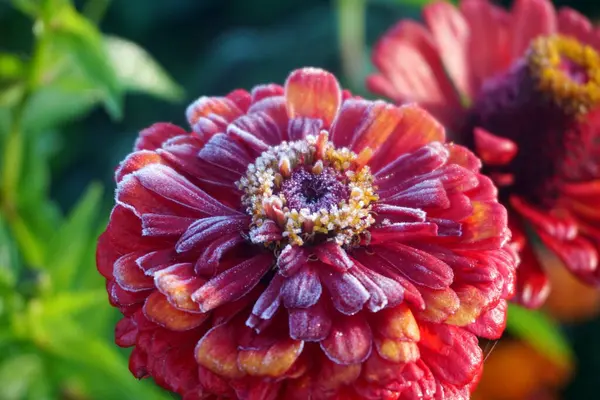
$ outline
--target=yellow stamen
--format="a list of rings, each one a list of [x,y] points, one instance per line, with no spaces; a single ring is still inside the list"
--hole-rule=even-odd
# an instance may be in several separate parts
[[[600,103],[600,55],[590,46],[584,44],[575,39],[559,35],[548,37],[541,37],[534,40],[531,45],[527,56],[527,60],[531,73],[537,81],[539,89],[548,94],[555,103],[566,112],[570,114],[581,115]],[[574,79],[561,66],[566,60],[579,68],[585,79],[581,82]]]

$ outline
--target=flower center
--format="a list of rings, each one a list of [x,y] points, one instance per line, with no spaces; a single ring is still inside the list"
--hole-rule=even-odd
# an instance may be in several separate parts
[[[317,137],[311,136],[297,142],[284,142],[263,152],[248,168],[246,174],[236,185],[244,192],[242,202],[253,219],[253,225],[250,234],[252,242],[278,247],[288,245],[302,245],[318,240],[334,239],[340,245],[349,246],[360,240],[360,236],[374,221],[371,212],[372,203],[378,200],[369,167],[364,165],[368,150],[358,155],[345,148],[337,149],[328,140],[328,132],[322,131]]]
[[[532,42],[527,57],[527,63],[539,89],[550,96],[553,101],[566,112],[572,114],[582,114],[587,112],[594,106],[600,103],[600,55],[590,46],[581,43],[575,39],[559,35],[537,38]]]

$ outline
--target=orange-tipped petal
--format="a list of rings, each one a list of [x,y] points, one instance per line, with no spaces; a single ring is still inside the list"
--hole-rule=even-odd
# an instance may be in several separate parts
[[[341,104],[341,89],[337,80],[331,73],[317,68],[304,68],[292,72],[286,81],[285,86],[285,95],[288,114],[290,118],[305,117],[319,119],[323,121],[324,128],[330,127],[336,115]]]
[[[226,323],[215,327],[208,331],[198,343],[195,352],[196,359],[198,363],[213,372],[224,377],[233,379],[242,377],[246,374],[238,367],[238,350],[234,335],[234,328]]]
[[[174,307],[162,293],[154,292],[149,296],[144,305],[144,313],[148,319],[173,331],[184,331],[192,329],[202,324],[207,318],[208,314],[191,313],[180,310]]]
[[[290,339],[284,339],[279,341],[267,348],[258,350],[240,350],[238,358],[238,364],[241,370],[250,375],[257,376],[279,377],[289,370],[302,352],[304,346],[304,342]]]

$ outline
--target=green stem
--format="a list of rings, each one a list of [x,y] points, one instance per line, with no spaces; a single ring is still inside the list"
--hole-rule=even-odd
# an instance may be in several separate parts
[[[364,55],[365,47],[365,20],[366,0],[337,0],[338,20],[338,31],[342,65],[343,72],[349,81],[353,90],[361,89],[363,86],[365,59]]]

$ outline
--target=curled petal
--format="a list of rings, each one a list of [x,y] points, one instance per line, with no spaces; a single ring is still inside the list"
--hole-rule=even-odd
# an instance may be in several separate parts
[[[318,273],[313,269],[305,266],[293,276],[285,280],[281,288],[281,297],[286,308],[307,308],[313,306],[319,299],[321,295],[322,289]]]

